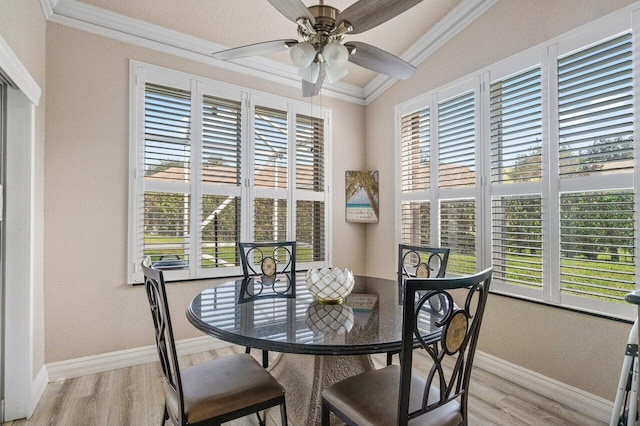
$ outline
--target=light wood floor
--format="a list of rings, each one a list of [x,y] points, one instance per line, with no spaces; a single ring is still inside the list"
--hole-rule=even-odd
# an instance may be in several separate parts
[[[151,425],[160,426],[163,405],[162,376],[158,362],[47,384],[46,390],[31,419],[3,423],[11,426],[52,425],[77,426],[84,425],[129,425],[136,426]],[[479,369],[475,368],[472,374],[469,413],[469,425],[577,425],[584,426],[605,424],[560,404]],[[235,346],[214,351],[199,353],[181,358],[181,366],[185,367],[236,352],[243,352],[244,348]],[[229,423],[234,426],[251,426],[259,424],[254,415]],[[280,425],[279,411],[273,410],[268,417],[268,425]],[[384,366],[385,355],[375,355],[374,360],[376,367]],[[425,357],[416,357],[413,362],[427,364]],[[257,357],[260,352],[253,350],[253,354]]]

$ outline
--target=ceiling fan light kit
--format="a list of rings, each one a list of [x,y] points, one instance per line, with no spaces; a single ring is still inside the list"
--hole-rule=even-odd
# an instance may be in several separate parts
[[[313,62],[305,68],[300,68],[297,73],[303,80],[308,82],[314,84],[318,81],[320,70],[320,66],[317,62]]]
[[[295,45],[291,46],[289,51],[291,60],[296,67],[301,68],[305,68],[309,66],[315,59],[316,55],[316,49],[311,43],[307,42],[303,42]]]
[[[317,5],[307,7],[301,0],[267,0],[283,15],[297,24],[300,41],[294,39],[276,40],[238,47],[214,53],[213,58],[226,60],[269,53],[289,48],[291,61],[298,69],[297,73],[302,79],[302,90],[305,97],[314,96],[319,93],[325,76],[332,84],[348,75],[347,62],[400,79],[406,79],[414,73],[415,67],[390,53],[362,42],[345,42],[345,35],[361,33],[381,24],[411,8],[423,0],[358,0],[341,12],[335,8],[324,4],[323,0]]]

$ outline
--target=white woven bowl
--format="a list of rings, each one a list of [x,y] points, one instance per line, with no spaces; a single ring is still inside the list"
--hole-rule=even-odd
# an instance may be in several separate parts
[[[306,282],[306,286],[310,292],[318,302],[332,304],[340,303],[352,292],[354,284],[354,277],[352,272],[346,268],[342,270],[336,267],[322,267],[321,269],[313,268],[307,271]]]

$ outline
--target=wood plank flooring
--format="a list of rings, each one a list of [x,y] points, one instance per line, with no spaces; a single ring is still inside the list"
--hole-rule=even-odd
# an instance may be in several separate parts
[[[160,425],[163,405],[161,366],[156,362],[48,384],[44,394],[31,419],[6,422],[3,426],[27,426],[62,425],[67,426]],[[479,369],[473,369],[469,411],[469,424],[506,426],[521,425],[562,425],[599,426],[605,424],[563,405]],[[235,346],[181,357],[181,366],[185,367],[219,357],[244,351],[243,347]],[[253,426],[259,423],[254,415],[231,422],[230,426]],[[280,425],[279,411],[273,410],[268,413],[268,425]],[[382,367],[386,361],[385,354],[373,356],[376,367]],[[416,365],[429,363],[423,355],[413,358]],[[256,358],[262,354],[255,350],[251,352]]]

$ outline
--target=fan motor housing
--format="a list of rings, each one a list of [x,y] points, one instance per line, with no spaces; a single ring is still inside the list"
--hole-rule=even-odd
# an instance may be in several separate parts
[[[324,5],[315,5],[308,8],[313,15],[316,22],[315,26],[316,31],[321,32],[325,32],[330,33],[335,27],[335,22],[340,12],[339,10],[333,7]]]

